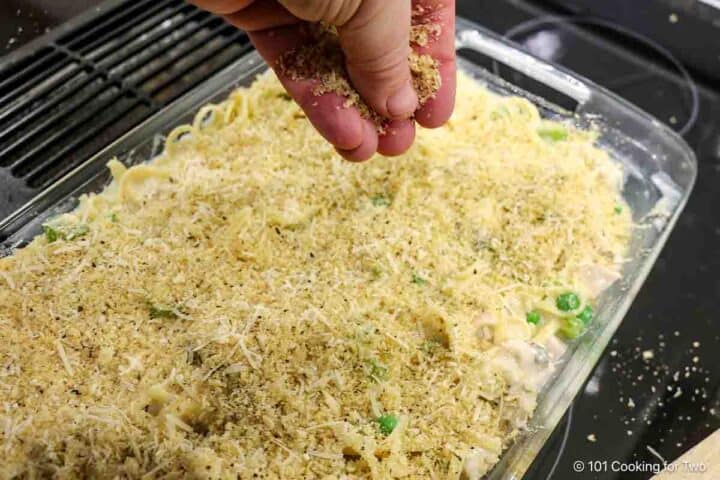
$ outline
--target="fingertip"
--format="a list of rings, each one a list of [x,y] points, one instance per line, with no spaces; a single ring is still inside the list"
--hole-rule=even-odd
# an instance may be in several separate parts
[[[410,118],[417,108],[418,100],[417,95],[412,86],[412,78],[408,59],[412,49],[409,43],[411,20],[411,0],[380,1],[348,2],[359,6],[357,11],[348,22],[338,28],[339,38],[346,60],[346,69],[352,84],[369,107],[378,114],[387,119],[401,119]]]
[[[330,103],[333,107],[335,111],[330,113],[323,112],[322,106],[314,107],[311,105],[306,107],[306,111],[315,108],[321,108],[317,115],[308,114],[310,118],[313,118],[313,123],[320,133],[331,143],[337,148],[344,150],[354,150],[361,147],[367,138],[367,132],[362,118],[359,114],[356,109],[346,107],[342,104],[338,105],[334,105],[336,102],[334,98]],[[340,97],[337,101],[341,102],[345,101]]]
[[[416,113],[416,121],[422,126],[426,128],[437,128],[443,126],[451,117],[455,106],[456,88],[456,66],[454,61],[441,63],[440,70],[442,88],[436,93],[434,98],[429,99]]]
[[[418,108],[419,104],[417,93],[410,82],[406,82],[400,89],[388,98],[386,107],[390,118],[400,120],[410,118]]]
[[[346,100],[335,93],[327,93],[319,96],[314,94],[315,81],[301,80],[293,80],[281,76],[281,81],[291,96],[295,99],[317,131],[329,142],[339,149],[344,150],[353,150],[360,147],[366,135],[363,124],[364,120],[356,109],[345,106]]]
[[[414,141],[416,130],[414,120],[395,120],[388,123],[385,133],[379,137],[378,152],[385,156],[397,156],[406,152],[412,145]]]
[[[415,50],[418,54],[432,56],[439,64],[441,87],[438,92],[419,109],[415,116],[417,123],[426,128],[436,128],[445,124],[451,117],[455,104],[456,82],[455,8],[455,1],[417,0],[418,4],[424,6],[421,15],[415,18],[415,22],[422,24],[431,22],[439,27],[434,36],[423,46],[415,46]]]
[[[361,125],[363,132],[362,141],[359,146],[352,149],[344,149],[336,147],[336,149],[341,156],[347,160],[353,162],[363,162],[368,160],[377,152],[379,140],[375,125],[371,122],[367,120],[362,120]]]

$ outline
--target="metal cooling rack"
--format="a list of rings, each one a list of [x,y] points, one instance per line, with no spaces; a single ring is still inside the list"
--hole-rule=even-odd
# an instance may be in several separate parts
[[[214,16],[180,0],[111,0],[95,11],[20,50],[0,64],[0,218],[9,214],[65,173],[144,120],[234,61],[252,48],[246,35]]]

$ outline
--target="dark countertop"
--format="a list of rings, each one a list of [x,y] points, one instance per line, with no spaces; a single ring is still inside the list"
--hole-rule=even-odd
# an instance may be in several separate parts
[[[101,3],[97,0],[3,0],[0,4],[0,16],[3,20],[0,24],[0,57],[5,54],[45,33],[73,17]]]
[[[685,138],[694,149],[699,159],[699,177],[693,196],[656,265],[573,409],[571,422],[562,423],[527,478],[547,478],[565,437],[566,443],[553,478],[648,478],[652,472],[626,473],[612,471],[612,461],[619,468],[632,462],[658,463],[648,446],[671,461],[720,426],[720,316],[720,213],[716,210],[720,197],[720,91],[699,80],[700,107],[698,116]],[[609,62],[614,67],[602,72],[592,67],[598,63],[589,46],[580,46],[583,50],[562,55],[555,60],[605,85],[652,112],[660,119],[680,127],[690,116],[681,80],[672,71],[666,83],[640,83],[635,89],[617,80],[614,68],[620,60]],[[100,2],[93,0],[6,0],[0,3],[0,55],[12,50]],[[459,0],[459,13],[501,33],[527,19],[551,13],[564,13],[523,0]],[[592,33],[643,56],[648,53],[617,34],[592,28]],[[576,460],[608,462],[601,472],[576,475],[572,469]],[[587,2],[564,0],[555,3],[576,5],[579,12]],[[658,25],[647,30],[663,36],[667,26]],[[672,37],[663,37],[662,42],[672,45]],[[692,72],[701,80],[701,67]],[[694,39],[686,38],[682,43],[684,48]],[[720,59],[720,48],[711,54]],[[669,8],[663,0],[659,8]]]

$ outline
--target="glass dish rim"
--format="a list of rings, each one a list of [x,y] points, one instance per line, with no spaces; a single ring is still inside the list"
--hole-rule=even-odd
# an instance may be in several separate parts
[[[466,48],[473,39],[483,42],[484,53],[502,63],[508,62],[514,67],[541,76],[540,81],[546,85],[563,86],[582,104],[594,95],[607,101],[614,102],[647,123],[660,130],[669,142],[678,148],[689,165],[691,178],[682,188],[682,195],[673,206],[672,214],[664,225],[650,252],[635,273],[632,283],[622,297],[611,318],[593,336],[578,344],[562,369],[563,373],[574,365],[574,375],[566,386],[561,389],[557,381],[549,388],[563,391],[557,393],[553,407],[540,428],[536,428],[521,436],[503,453],[500,461],[488,476],[491,480],[519,478],[525,473],[582,386],[622,320],[655,262],[689,197],[697,177],[697,161],[694,154],[681,137],[648,114],[612,93],[577,74],[527,53],[511,42],[468,20],[457,18],[457,49]],[[81,189],[92,178],[96,178],[99,170],[88,167],[99,166],[104,169],[105,162],[113,156],[110,152],[127,151],[126,144],[133,144],[134,138],[157,127],[159,121],[185,105],[195,105],[209,99],[228,87],[228,83],[237,84],[238,72],[244,76],[253,75],[266,67],[253,50],[175,102],[147,119],[54,182],[28,202],[0,222],[0,233],[14,223],[22,225],[33,223],[38,215],[48,214],[61,201]],[[565,114],[573,114],[498,77],[483,69],[483,79],[492,81],[493,85],[529,99],[535,103]],[[64,194],[59,192],[67,183],[73,188]]]

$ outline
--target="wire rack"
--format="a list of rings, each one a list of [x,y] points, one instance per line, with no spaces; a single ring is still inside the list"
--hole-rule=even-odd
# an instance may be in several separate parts
[[[9,214],[52,182],[127,131],[234,61],[252,48],[245,34],[212,15],[178,0],[127,0],[114,3],[113,7],[76,25],[71,29],[24,54],[16,61],[0,66],[0,217]]]

